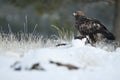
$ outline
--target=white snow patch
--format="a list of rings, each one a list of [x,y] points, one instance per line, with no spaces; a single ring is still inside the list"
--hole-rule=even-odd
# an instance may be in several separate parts
[[[81,40],[78,39],[72,40],[72,46],[75,47],[81,47],[85,45],[86,39],[87,38],[84,38]]]
[[[0,67],[1,65],[0,72],[0,79],[3,80],[120,80],[120,48],[117,48],[115,51],[109,52],[105,50],[100,48],[96,48],[89,45],[84,45],[85,39],[82,40],[73,40],[69,47],[68,46],[48,48],[41,48],[31,49],[27,50],[23,57],[14,57],[9,54],[5,55],[0,55]],[[77,70],[69,70],[67,67],[63,66],[58,66],[54,64],[52,64],[48,61],[62,62],[60,63],[66,64],[70,64],[79,67],[79,69]],[[38,70],[25,70],[28,69],[35,63],[40,63],[40,66],[44,68],[45,70],[46,71]],[[16,67],[21,67],[21,70],[19,71],[15,71],[14,68]],[[18,65],[17,63],[14,67],[11,67],[17,60],[18,61]],[[19,51],[15,53],[16,54],[23,54],[23,53]],[[0,54],[1,53],[7,52],[3,50],[0,50]],[[7,51],[9,53],[10,52],[11,54],[11,51]],[[12,53],[14,54],[14,52]]]

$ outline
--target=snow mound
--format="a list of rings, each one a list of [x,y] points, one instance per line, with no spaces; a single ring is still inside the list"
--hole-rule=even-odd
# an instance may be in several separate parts
[[[81,40],[73,40],[71,44],[64,46],[48,48],[40,48],[32,49],[28,50],[24,56],[19,58],[20,59],[14,58],[10,59],[12,58],[10,56],[6,57],[7,56],[0,56],[0,65],[2,65],[0,71],[0,76],[1,80],[9,80],[7,79],[16,80],[58,80],[119,80],[120,78],[120,55],[120,48],[118,48],[114,51],[110,52],[100,48],[89,46],[91,45],[85,45],[85,39]],[[7,70],[7,74],[6,72]]]

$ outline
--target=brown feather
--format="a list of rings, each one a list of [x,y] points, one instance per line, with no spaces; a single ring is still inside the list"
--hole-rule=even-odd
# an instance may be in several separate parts
[[[73,13],[75,18],[75,26],[78,31],[79,29],[80,34],[84,36],[88,36],[90,38],[90,42],[93,43],[97,42],[99,40],[105,39],[105,38],[109,40],[115,40],[115,38],[113,34],[107,30],[107,29],[104,25],[100,23],[101,22],[95,19],[92,19],[85,17],[83,12],[81,11],[77,11]]]

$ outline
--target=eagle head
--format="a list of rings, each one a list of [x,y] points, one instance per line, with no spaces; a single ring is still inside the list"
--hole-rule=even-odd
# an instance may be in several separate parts
[[[73,16],[84,16],[84,13],[81,11],[75,11],[73,14]]]

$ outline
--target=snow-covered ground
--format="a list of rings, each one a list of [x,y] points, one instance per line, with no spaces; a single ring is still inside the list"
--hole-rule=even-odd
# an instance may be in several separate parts
[[[117,48],[117,49],[113,51],[109,51],[102,49],[98,47],[93,47],[89,45],[85,45],[84,42],[86,40],[82,39],[84,40],[74,40],[69,44],[65,46],[56,47],[40,48],[28,49],[24,51],[23,49],[17,49],[13,51],[9,50],[0,49],[0,80],[120,80],[120,48]],[[70,66],[71,64],[73,68],[71,69],[69,68]],[[35,67],[36,64],[37,68],[32,68]]]

